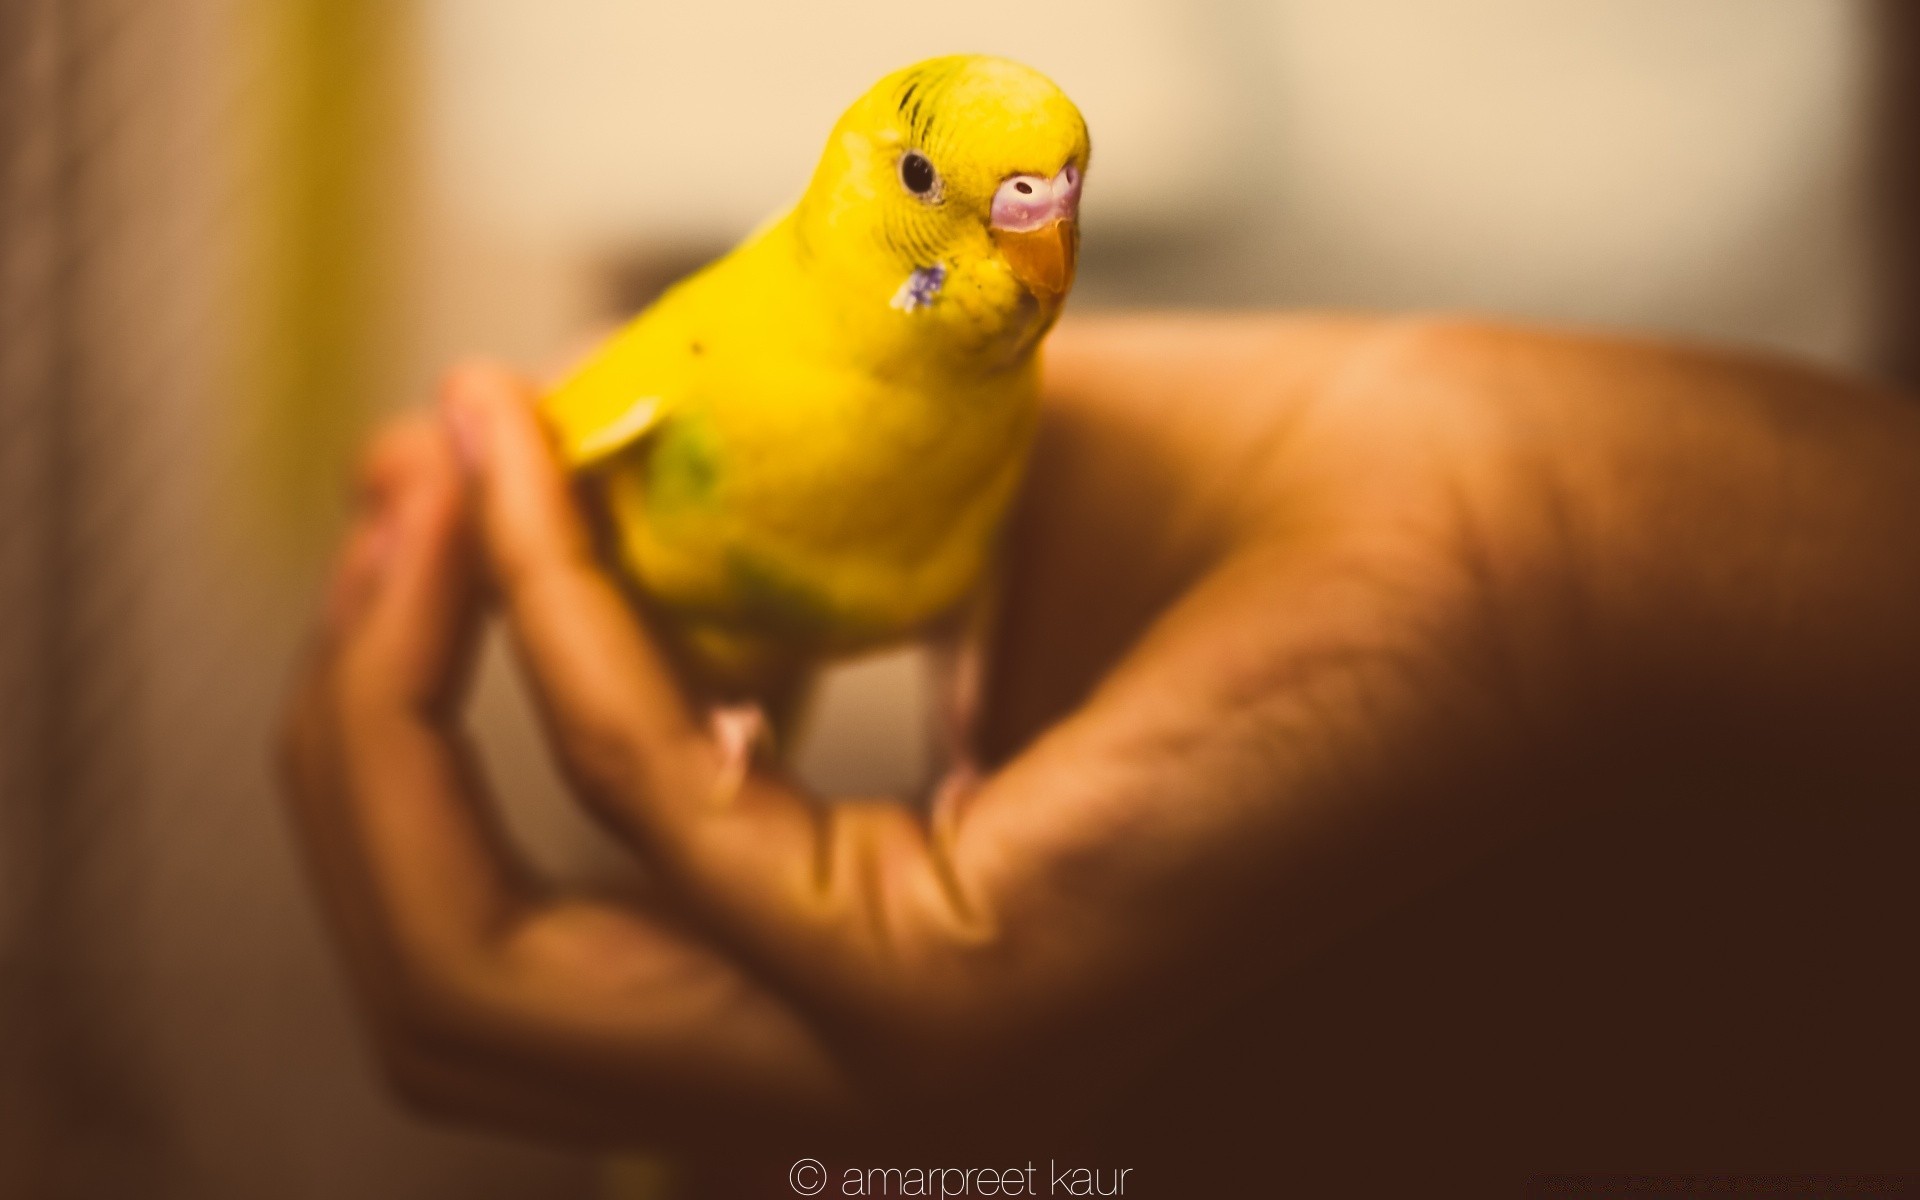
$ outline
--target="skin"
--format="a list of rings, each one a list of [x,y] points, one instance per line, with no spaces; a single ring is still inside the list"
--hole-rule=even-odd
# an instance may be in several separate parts
[[[1886,1088],[1912,1065],[1911,988],[1882,967],[1912,957],[1914,796],[1920,796],[1920,414],[1905,398],[1772,359],[1448,321],[1142,316],[1067,322],[1049,349],[1044,433],[1009,540],[1008,590],[988,669],[980,738],[992,775],[927,817],[892,803],[811,798],[764,765],[730,801],[714,799],[722,755],[603,567],[529,406],[533,387],[486,365],[448,375],[439,419],[405,419],[376,440],[322,630],[296,688],[285,740],[286,790],[381,1058],[400,1093],[437,1114],[592,1145],[725,1146],[759,1195],[799,1147],[869,1162],[1000,1147],[1137,1168],[1166,1195],[1380,1161],[1544,1166],[1676,1161],[1670,1154],[1869,1153],[1906,1127]],[[504,620],[575,791],[645,863],[653,892],[620,899],[556,893],[528,875],[494,824],[459,715],[477,629]]]

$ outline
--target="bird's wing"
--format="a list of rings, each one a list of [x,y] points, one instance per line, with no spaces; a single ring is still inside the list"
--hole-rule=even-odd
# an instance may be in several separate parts
[[[553,420],[559,432],[563,458],[570,469],[581,470],[591,469],[638,441],[657,424],[664,406],[659,396],[642,396],[634,398],[624,411],[610,419],[590,424],[568,423],[563,419]]]
[[[717,339],[740,345],[763,343],[765,334],[752,321],[765,307],[747,303],[757,296],[780,294],[762,276],[770,235],[761,235],[674,286],[600,348],[543,401],[542,410],[556,434],[565,462],[575,470],[590,469],[635,445],[707,385],[715,355],[709,353]]]
[[[555,436],[563,460],[570,469],[585,470],[600,464],[639,441],[662,421],[670,406],[665,398],[675,392],[676,363],[665,362],[656,338],[648,337],[643,329],[628,328],[605,344],[541,401],[541,412]]]

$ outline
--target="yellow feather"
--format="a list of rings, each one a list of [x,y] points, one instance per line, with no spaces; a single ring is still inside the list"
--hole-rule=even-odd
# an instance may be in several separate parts
[[[961,603],[981,579],[1028,452],[1037,417],[1037,347],[1058,313],[1060,297],[1029,292],[998,250],[988,226],[993,194],[1005,178],[1085,169],[1090,147],[1080,114],[1054,84],[1025,67],[977,55],[923,62],[882,80],[840,119],[801,203],[640,313],[545,400],[543,409],[570,464],[593,474],[618,536],[621,564],[678,636],[680,647],[715,691],[760,691],[815,660],[907,636]],[[902,184],[902,155],[923,154],[938,171],[937,188],[917,195]],[[929,270],[940,276],[927,303],[899,302]]]

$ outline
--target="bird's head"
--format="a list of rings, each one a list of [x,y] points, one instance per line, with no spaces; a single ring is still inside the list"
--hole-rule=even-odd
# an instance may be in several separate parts
[[[1024,309],[1037,330],[1052,322],[1073,282],[1079,240],[1078,209],[1091,144],[1079,110],[1053,82],[1032,69],[996,57],[958,55],[927,60],[882,79],[841,118],[802,206],[814,254],[843,253],[880,285],[893,281],[891,304],[911,314],[922,308],[966,308],[979,325]]]

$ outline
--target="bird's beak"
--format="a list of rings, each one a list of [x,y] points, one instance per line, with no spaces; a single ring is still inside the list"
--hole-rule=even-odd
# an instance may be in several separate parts
[[[994,229],[993,236],[1015,277],[1040,300],[1056,300],[1068,293],[1074,278],[1079,237],[1077,221],[1072,219],[1058,219],[1029,231]]]
[[[1002,182],[993,200],[990,229],[994,239],[1015,278],[1041,301],[1056,303],[1070,290],[1074,279],[1079,237],[1077,210],[1082,180],[1078,169],[1070,163],[1051,179],[1036,175],[1016,175]]]

